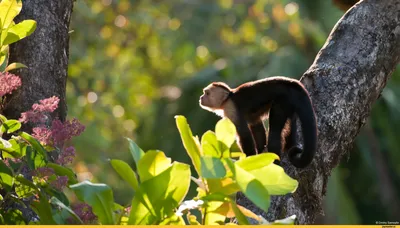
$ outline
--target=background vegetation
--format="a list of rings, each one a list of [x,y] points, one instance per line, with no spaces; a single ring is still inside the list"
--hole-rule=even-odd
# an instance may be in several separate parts
[[[80,180],[89,179],[94,182],[103,182],[112,186],[116,201],[122,204],[128,203],[132,196],[131,190],[113,170],[107,159],[114,158],[121,159],[133,165],[133,160],[129,157],[128,146],[125,136],[132,138],[145,150],[160,149],[175,160],[187,163],[190,159],[185,152],[175,125],[174,116],[178,114],[187,117],[194,134],[200,135],[214,127],[219,117],[200,109],[198,101],[202,88],[212,81],[224,81],[233,86],[251,80],[277,75],[299,78],[310,65],[335,24],[343,14],[331,1],[245,0],[188,1],[128,0],[75,1],[71,27],[69,76],[67,90],[69,116],[78,118],[86,127],[85,133],[74,140],[78,156],[73,166]],[[399,216],[398,210],[400,190],[400,142],[397,137],[400,133],[400,73],[398,69],[389,81],[381,97],[376,103],[367,124],[363,127],[349,156],[333,173],[330,181],[325,202],[325,216],[321,216],[320,223],[344,224],[369,224]]]

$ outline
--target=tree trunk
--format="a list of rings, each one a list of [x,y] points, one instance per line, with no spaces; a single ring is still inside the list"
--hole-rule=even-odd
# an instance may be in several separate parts
[[[63,121],[65,121],[67,109],[65,98],[68,62],[69,36],[69,25],[73,4],[73,0],[24,0],[22,10],[15,20],[17,23],[26,19],[34,19],[37,23],[37,29],[32,35],[10,46],[10,56],[9,63],[18,62],[25,64],[28,68],[15,70],[13,73],[20,76],[22,81],[22,86],[7,97],[3,113],[7,118],[20,119],[21,113],[31,109],[32,105],[42,99],[56,96],[60,98],[59,106],[57,110],[53,112],[51,118],[58,118]],[[31,221],[34,219],[38,219],[34,211],[29,207],[24,208],[19,204],[11,204],[11,208],[17,207],[22,213],[26,221]],[[24,124],[22,129],[29,132],[33,126],[28,124]],[[29,201],[24,202],[29,205]]]
[[[310,166],[304,169],[296,169],[283,158],[283,166],[288,174],[299,181],[299,186],[296,192],[290,195],[272,198],[271,206],[269,212],[265,214],[240,195],[238,199],[239,204],[246,206],[256,213],[264,215],[269,220],[280,219],[295,214],[299,224],[312,224],[319,213],[323,213],[322,208],[322,199],[326,191],[327,182],[333,168],[337,166],[344,155],[350,150],[357,135],[369,115],[372,105],[378,98],[400,59],[400,0],[364,0],[352,7],[336,25],[311,66],[304,74],[301,80],[309,92],[313,102],[318,123],[318,148],[315,159]]]
[[[73,4],[73,0],[60,0],[56,1],[38,0],[24,0],[22,10],[15,20],[19,22],[26,19],[34,19],[37,23],[37,29],[32,35],[10,46],[10,56],[9,63],[16,62],[20,62],[28,66],[28,68],[20,69],[13,72],[21,77],[22,82],[22,86],[11,95],[7,97],[6,103],[3,112],[8,118],[19,119],[21,113],[30,110],[33,104],[42,99],[56,96],[60,98],[59,107],[53,114],[52,118],[58,118],[63,121],[65,120],[67,109],[65,98],[68,62],[69,44],[69,25]],[[23,129],[29,131],[32,126],[28,126]]]

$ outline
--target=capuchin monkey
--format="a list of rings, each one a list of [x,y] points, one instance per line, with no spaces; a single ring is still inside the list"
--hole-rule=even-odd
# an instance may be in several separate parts
[[[317,138],[316,119],[313,107],[308,92],[299,81],[291,78],[277,76],[255,81],[245,83],[234,89],[221,82],[214,82],[203,89],[203,94],[200,98],[199,102],[201,107],[206,110],[213,112],[222,117],[229,118],[236,126],[238,143],[242,151],[248,156],[263,152],[265,150],[275,153],[280,157],[282,149],[288,152],[290,162],[297,168],[303,168],[310,164],[315,154]],[[300,119],[304,142],[304,146],[303,150],[296,146],[296,123],[295,115]],[[269,123],[268,146],[267,141],[266,132],[263,121],[269,117]]]

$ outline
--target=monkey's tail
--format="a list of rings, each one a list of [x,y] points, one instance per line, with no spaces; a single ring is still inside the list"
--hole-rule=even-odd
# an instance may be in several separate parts
[[[298,147],[294,146],[289,149],[288,153],[290,162],[297,168],[303,168],[311,163],[316,151],[317,141],[317,132],[316,119],[313,107],[311,101],[307,92],[302,90],[301,94],[297,94],[299,100],[295,103],[297,116],[300,120],[301,124],[303,139],[303,150]],[[292,117],[291,126],[292,134],[296,134],[296,119]]]

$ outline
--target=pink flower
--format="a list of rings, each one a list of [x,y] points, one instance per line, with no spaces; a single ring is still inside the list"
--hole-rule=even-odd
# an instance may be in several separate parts
[[[65,148],[59,156],[56,162],[61,165],[64,165],[72,163],[74,158],[75,158],[75,148],[71,146],[66,148]]]
[[[3,73],[0,72],[0,96],[3,96],[7,94],[11,94],[13,90],[14,90],[21,86],[21,79],[17,76],[13,74],[7,72]]]
[[[51,128],[53,139],[55,144],[61,144],[66,141],[72,138],[72,137],[80,135],[84,130],[85,126],[81,124],[78,120],[74,118],[73,120],[68,120],[63,123],[59,120],[53,120]]]
[[[68,182],[68,177],[66,176],[58,176],[56,180],[53,181],[49,184],[52,186],[56,189],[60,191],[61,191],[67,186]]]
[[[84,223],[85,224],[90,224],[96,221],[97,220],[97,216],[93,214],[91,206],[85,203],[76,203],[71,206],[72,209]]]
[[[32,106],[32,110],[38,112],[50,112],[50,113],[57,109],[58,105],[58,104],[60,100],[58,97],[54,96],[49,98],[40,100],[40,104],[33,104]]]
[[[25,123],[29,122],[36,123],[44,123],[46,119],[46,116],[42,113],[32,111],[29,111],[21,113],[21,118],[19,120],[20,122]]]
[[[54,171],[52,168],[46,167],[40,167],[35,170],[34,171],[34,175],[41,178],[46,178],[46,179],[50,176],[56,173]]]
[[[45,145],[52,145],[52,134],[51,130],[45,127],[46,126],[42,126],[40,127],[36,127],[32,129],[33,133],[32,136],[36,138],[38,140]]]

